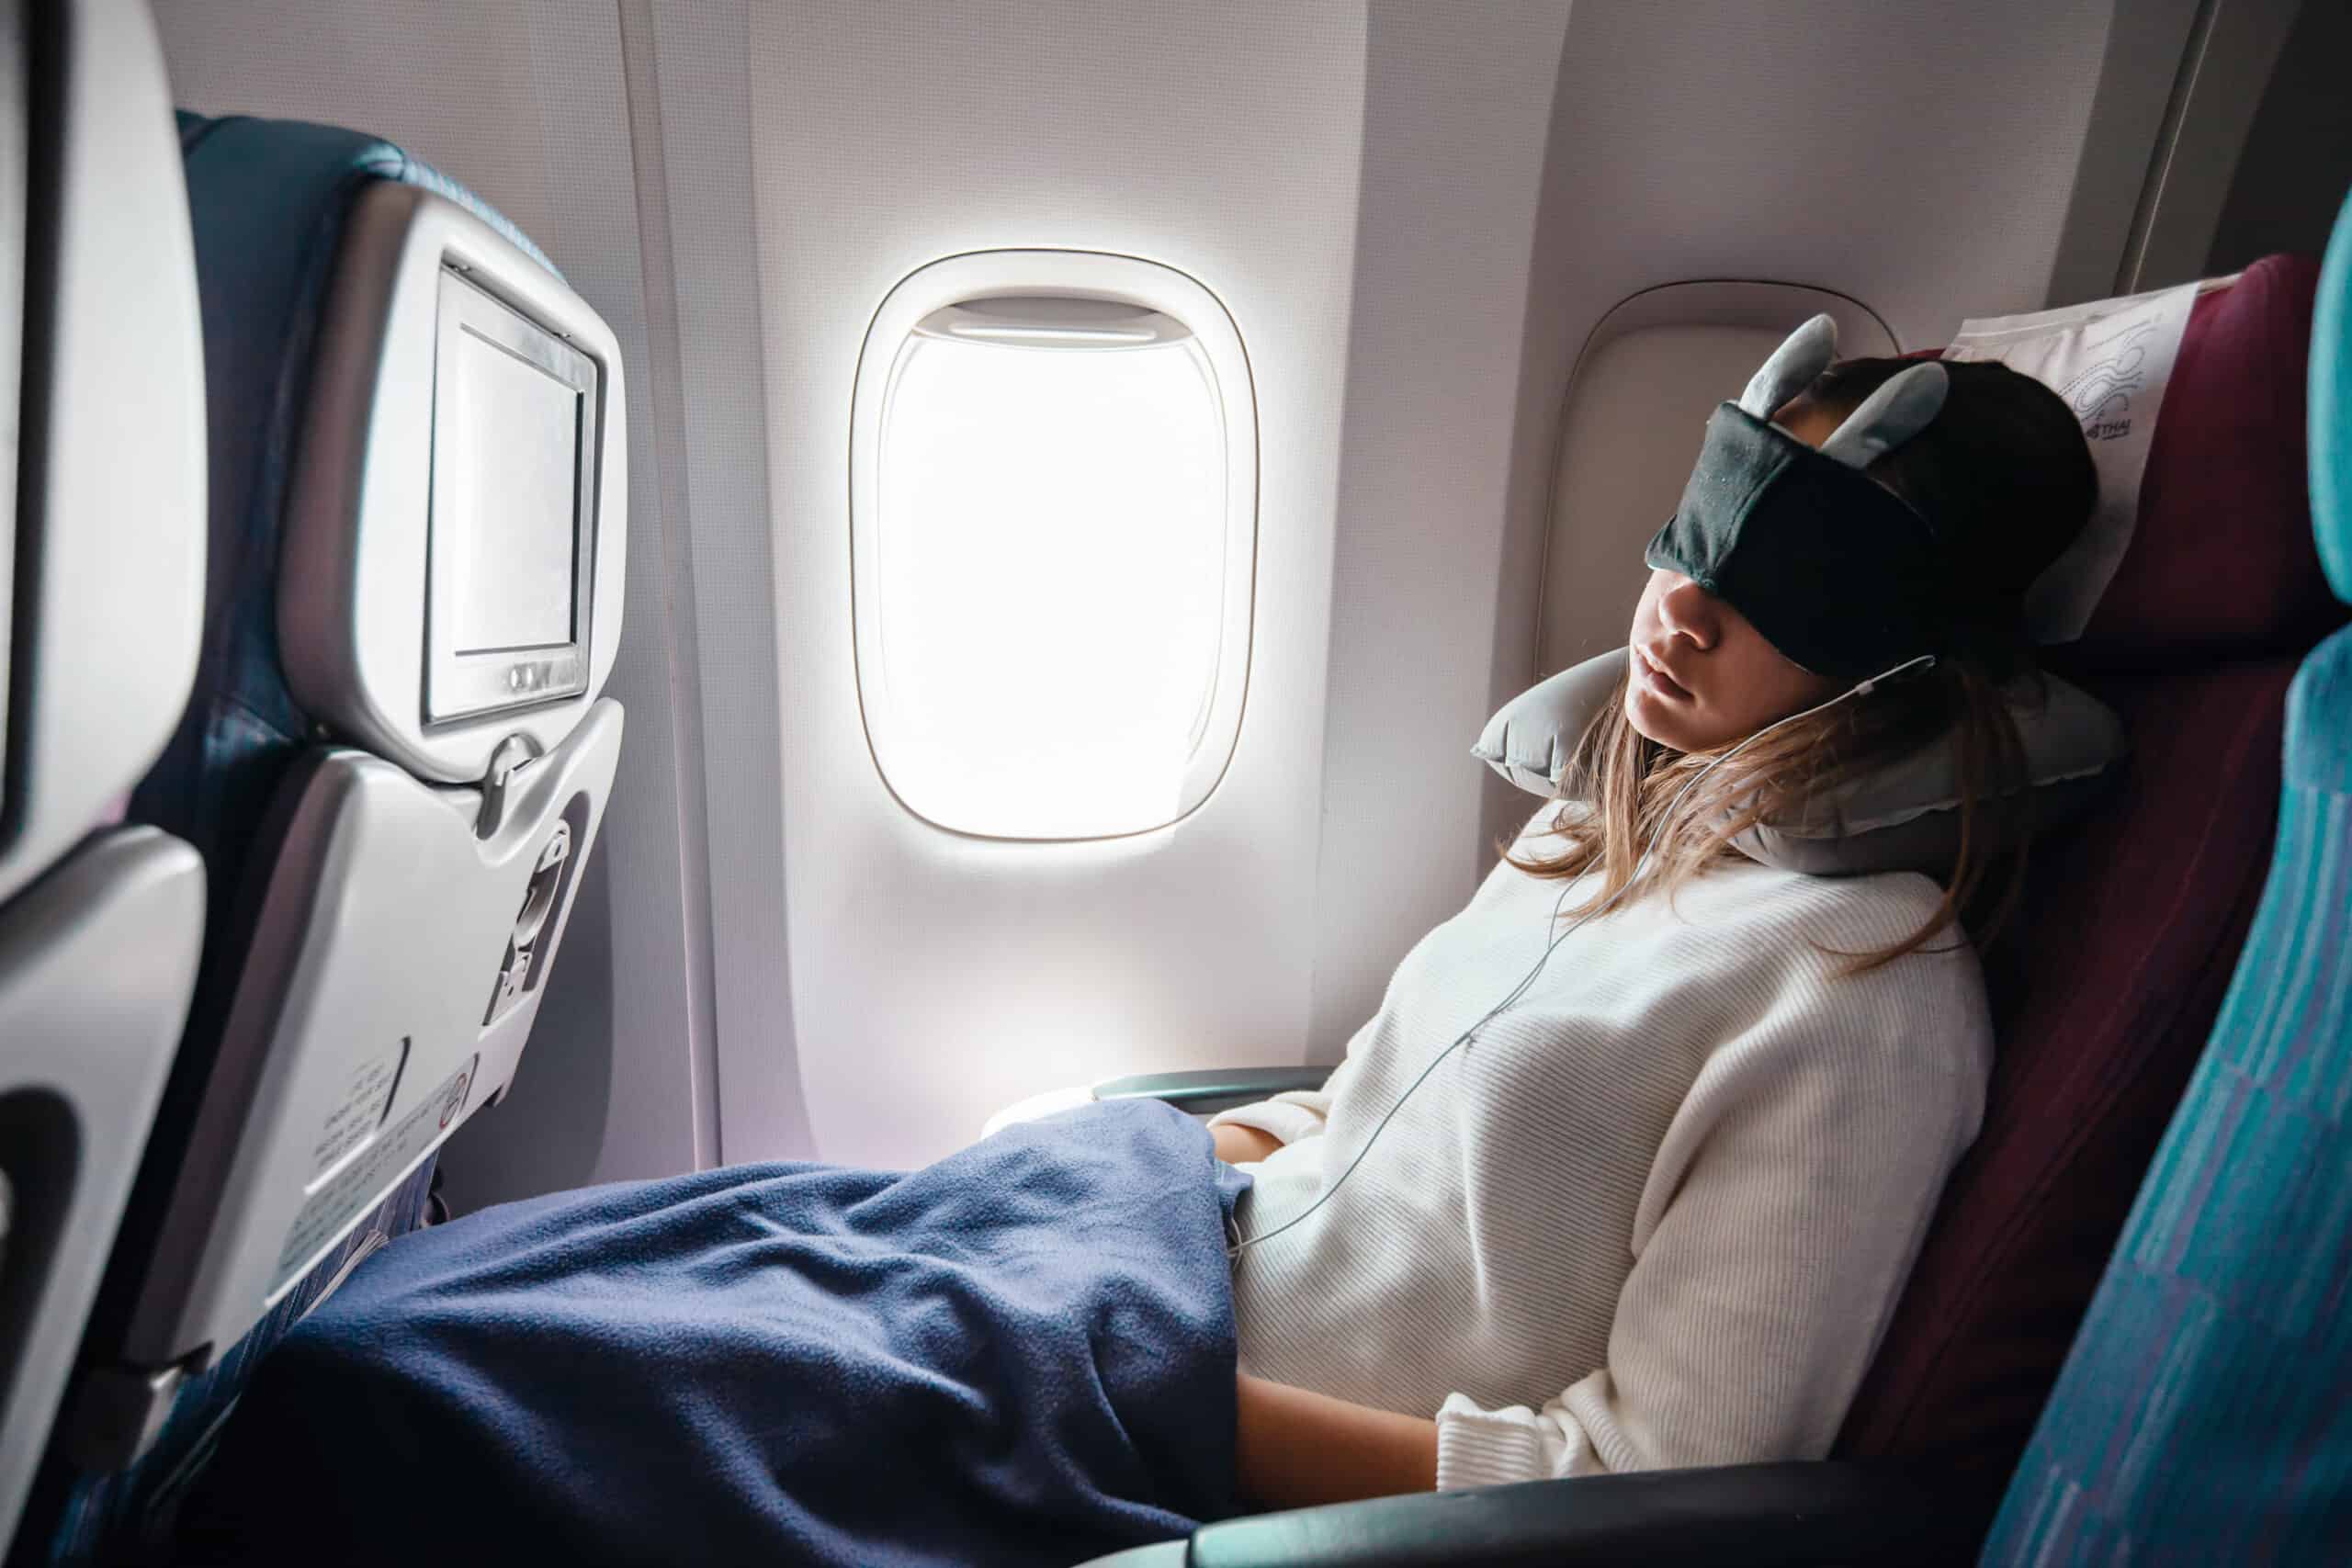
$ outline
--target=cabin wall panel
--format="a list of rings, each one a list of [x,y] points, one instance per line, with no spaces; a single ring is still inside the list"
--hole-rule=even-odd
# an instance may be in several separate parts
[[[715,1158],[809,1157],[815,1147],[801,1091],[793,980],[799,959],[787,942],[786,886],[777,574],[781,541],[771,519],[761,265],[754,217],[748,8],[742,0],[682,6],[631,0],[650,9],[664,180],[672,233],[676,333],[685,408],[684,462],[694,536],[693,591],[700,645],[698,697],[706,718],[701,769],[713,851],[707,871],[718,1079],[724,1100]]]
[[[2342,0],[2302,0],[2260,93],[2215,220],[2212,243],[2199,271],[2208,276],[2239,270],[2266,255],[2281,252],[2322,255],[2352,183],[2352,94],[2345,81],[2346,64],[2352,60],[2352,6]],[[2189,115],[2197,117],[2200,100],[2192,97]]]
[[[1334,505],[1363,104],[1363,17],[1356,6],[1051,3],[937,6],[865,1],[752,8],[749,41],[752,175],[765,370],[784,818],[790,852],[717,868],[720,878],[781,878],[786,902],[791,1018],[722,1019],[721,1091],[729,1156],[795,1152],[772,1107],[796,1086],[820,1157],[885,1164],[931,1157],[971,1138],[990,1110],[1033,1092],[1129,1070],[1301,1057],[1308,1022]],[[1256,604],[1248,705],[1230,770],[1203,807],[1165,831],[1091,844],[1007,844],[948,835],[912,818],[888,795],[865,742],[851,657],[846,464],[852,384],[866,324],[890,288],[924,263],[968,250],[1064,246],[1139,255],[1187,272],[1218,295],[1243,333],[1261,420]],[[788,1028],[797,1040],[798,1085],[782,1081],[791,1059],[764,1043]]]
[[[1379,1001],[1394,965],[1424,932],[1459,908],[1474,886],[1465,847],[1477,829],[1485,769],[1467,754],[1485,716],[1527,315],[1544,153],[1569,8],[1565,3],[1450,8],[1401,0],[1371,6],[1333,588],[1309,1059],[1335,1061]]]

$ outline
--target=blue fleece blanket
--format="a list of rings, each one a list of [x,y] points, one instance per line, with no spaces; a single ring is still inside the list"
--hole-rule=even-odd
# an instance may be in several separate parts
[[[1165,1104],[1117,1101],[1004,1132],[911,1174],[779,1163],[589,1190],[498,1207],[397,1241],[372,1258],[263,1362],[183,1520],[186,1544],[198,1561],[327,1561],[434,1568],[458,1562],[615,1563],[1067,1564],[1234,1512],[1235,1348],[1225,1223],[1248,1178],[1216,1162],[1204,1128]]]

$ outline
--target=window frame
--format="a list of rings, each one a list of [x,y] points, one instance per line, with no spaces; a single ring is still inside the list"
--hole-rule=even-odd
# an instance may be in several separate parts
[[[902,809],[935,829],[962,837],[1010,843],[1069,843],[1131,838],[1165,830],[1193,814],[1213,795],[1237,751],[1253,650],[1259,476],[1255,388],[1239,330],[1219,299],[1193,277],[1160,264],[1111,253],[1024,248],[967,253],[931,262],[898,282],[877,308],[862,342],[853,396],[849,510],[853,649],[859,712],[877,778]],[[916,325],[946,306],[975,299],[1024,295],[1111,300],[1165,313],[1188,328],[1210,367],[1210,389],[1225,437],[1225,520],[1218,650],[1205,715],[1180,782],[1175,813],[1165,821],[1112,832],[1046,836],[992,832],[937,820],[915,806],[890,775],[893,759],[903,761],[908,745],[881,690],[880,616],[864,607],[880,604],[880,458],[895,370]]]

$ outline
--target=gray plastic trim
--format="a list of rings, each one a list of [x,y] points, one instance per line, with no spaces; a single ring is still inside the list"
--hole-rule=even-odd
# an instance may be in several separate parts
[[[300,784],[212,1075],[122,1355],[140,1368],[216,1353],[239,1339],[272,1302],[419,1162],[510,1082],[546,988],[535,984],[492,1022],[484,1022],[535,867],[549,840],[568,827],[575,868],[592,852],[617,760],[624,721],[618,704],[600,699],[561,746],[514,773],[501,826],[487,840],[475,835],[479,792],[428,787],[394,766],[355,750],[329,751]],[[536,976],[545,976],[574,903],[576,874],[561,886],[552,929],[538,935]]]
[[[9,682],[18,476],[20,366],[27,254],[27,203],[29,104],[26,17],[21,7],[11,4],[0,17],[0,849],[6,844]],[[6,1191],[0,1186],[0,1242],[5,1242]]]
[[[2301,3],[2332,4],[2342,0],[2206,0],[2192,28],[2116,279],[2114,293],[2132,294],[2189,281],[2204,274],[2239,159]]]
[[[196,666],[205,579],[205,428],[198,301],[181,157],[153,19],[142,0],[90,0],[62,17],[64,46],[56,137],[59,164],[53,296],[29,302],[26,329],[48,346],[23,433],[25,462],[44,477],[18,516],[18,558],[33,574],[16,587],[38,610],[17,632],[17,657],[29,661],[28,701],[10,716],[17,795],[4,806],[16,830],[0,844],[0,899],[9,897],[86,833],[158,755],[185,705]]]
[[[319,340],[310,410],[289,491],[277,617],[288,684],[303,708],[334,730],[424,778],[453,784],[480,778],[501,740],[522,732],[550,752],[582,721],[608,676],[622,627],[627,532],[627,397],[616,339],[599,315],[571,289],[460,206],[417,187],[382,181],[363,190],[349,213]],[[425,700],[434,380],[441,279],[445,265],[595,360],[601,371],[592,594],[582,624],[589,637],[585,689],[534,706],[427,724]]]
[[[0,1161],[19,1201],[5,1270],[0,1270],[0,1550],[6,1549],[55,1415],[185,1022],[200,948],[205,897],[204,867],[194,849],[152,828],[130,828],[96,838],[0,913]]]
[[[1309,1091],[1322,1089],[1335,1069],[1327,1065],[1312,1064],[1132,1075],[1094,1083],[1089,1091],[1095,1101],[1141,1098],[1160,1100],[1192,1114],[1206,1114],[1262,1100],[1286,1091]]]
[[[2068,203],[2044,299],[2053,306],[2135,291],[2121,277],[2144,189],[2165,153],[2166,119],[2175,81],[2182,74],[2199,22],[2200,0],[2116,0]]]

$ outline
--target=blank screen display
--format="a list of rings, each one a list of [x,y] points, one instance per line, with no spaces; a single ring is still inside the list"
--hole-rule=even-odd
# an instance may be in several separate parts
[[[577,500],[582,401],[579,390],[468,329],[456,333],[435,377],[435,489],[447,516],[435,517],[434,548],[450,552],[439,614],[446,615],[451,650],[460,653],[563,644],[573,640]]]

